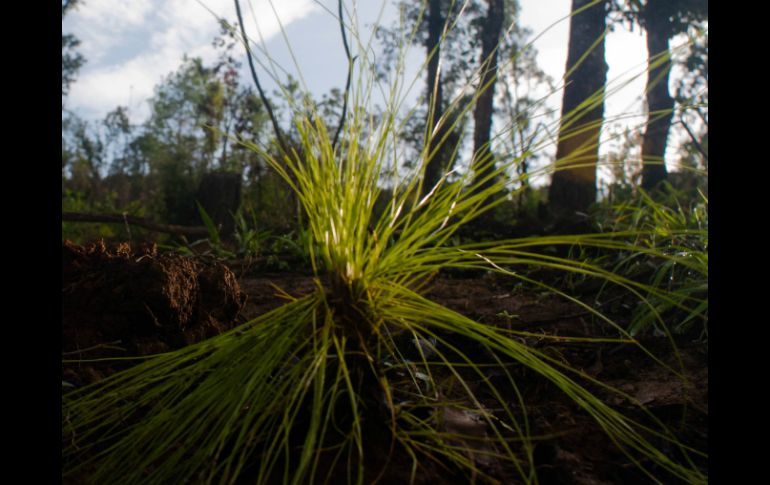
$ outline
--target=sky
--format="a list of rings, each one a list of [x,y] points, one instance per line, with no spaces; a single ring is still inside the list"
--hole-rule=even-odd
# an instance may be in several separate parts
[[[63,21],[62,32],[74,34],[81,42],[79,50],[87,60],[71,88],[66,107],[85,119],[99,120],[118,106],[127,106],[133,123],[141,123],[149,115],[148,102],[155,85],[178,68],[184,55],[212,60],[217,56],[211,42],[220,30],[214,14],[232,21],[236,20],[234,2],[230,0],[84,0]],[[288,38],[305,83],[318,99],[331,88],[344,86],[346,66],[338,25],[330,11],[336,13],[337,0],[241,0],[248,35],[254,39],[263,39],[265,48],[281,67],[295,64],[284,39]],[[520,0],[520,22],[539,36],[534,43],[540,67],[557,81],[563,76],[568,44],[570,0]],[[608,36],[606,43],[606,58],[609,66],[608,79],[618,82],[631,72],[642,73],[646,62],[645,37],[637,28],[633,33],[620,28]],[[630,113],[641,114],[645,77],[641,76],[606,101],[605,115],[609,117]],[[358,0],[356,13],[363,29],[378,21],[388,26],[397,16],[389,1],[384,8],[381,0]],[[561,96],[554,96],[553,103],[558,106]],[[244,54],[243,75],[248,73]]]

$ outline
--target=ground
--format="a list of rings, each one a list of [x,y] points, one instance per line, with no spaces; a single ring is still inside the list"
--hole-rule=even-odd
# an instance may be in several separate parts
[[[270,272],[265,266],[227,265],[158,252],[153,246],[132,251],[126,246],[107,247],[97,244],[84,247],[63,243],[63,353],[66,358],[90,358],[133,354],[144,355],[181,347],[209,337],[279,306],[285,301],[278,296],[278,288],[295,297],[315,289],[311,274],[293,271]],[[557,341],[552,336],[595,337],[617,336],[605,325],[601,325],[582,307],[557,296],[504,278],[480,273],[449,273],[436,276],[429,286],[427,297],[478,321],[532,334],[521,338],[530,345],[622,391],[638,401],[675,432],[682,441],[698,450],[707,450],[708,386],[707,346],[691,335],[678,337],[676,355],[667,336],[642,337],[641,343],[674,369],[684,368],[687,383],[649,358],[638,346],[613,343]],[[623,454],[619,453],[597,424],[558,389],[533,373],[521,368],[515,375],[524,394],[532,435],[539,437],[534,453],[540,483],[608,484],[651,483]],[[575,288],[581,301],[599,301],[603,311],[621,322],[627,321],[631,300],[603,291],[596,284]],[[122,367],[110,362],[98,364],[65,364],[62,377],[64,386],[78,386],[99,380]],[[650,419],[622,397],[586,380],[585,384],[610,405],[643,422]],[[517,483],[512,471],[478,457],[477,464],[502,483]],[[425,471],[418,480],[427,483],[464,483],[438,469]],[[409,466],[394,456],[391,469],[380,483],[404,483],[397,469]],[[460,414],[446,417],[447,427],[467,427],[472,435],[479,427]],[[677,483],[663,475],[659,475],[665,483]],[[676,454],[675,449],[663,449],[668,454]],[[697,464],[706,471],[706,461]]]

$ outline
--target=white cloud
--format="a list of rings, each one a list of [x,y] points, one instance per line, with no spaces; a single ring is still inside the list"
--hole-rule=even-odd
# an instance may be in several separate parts
[[[83,76],[72,86],[70,95],[67,103],[87,118],[103,118],[105,114],[119,105],[129,105],[134,119],[144,118],[148,113],[146,103],[141,102],[153,95],[153,87],[161,79],[165,64],[165,58],[157,56],[150,56],[138,57],[120,65],[108,66],[91,72]]]
[[[102,0],[98,1],[85,2],[81,5],[71,14],[80,18],[85,22],[103,25],[108,25],[113,28],[117,26],[121,28],[141,23],[145,17],[155,6],[153,2],[149,0],[134,0],[127,2],[120,0]]]
[[[318,11],[321,8],[311,0],[281,0],[280,2],[267,0],[259,0],[250,4],[250,9],[242,5],[244,20],[248,35],[253,37],[254,41],[259,38],[254,25],[255,21],[259,27],[262,35],[265,40],[279,33],[281,23],[285,26],[294,21],[312,12]]]
[[[87,118],[100,118],[117,106],[131,103],[132,118],[138,122],[148,114],[145,100],[152,95],[154,86],[166,75],[178,68],[184,54],[211,60],[215,54],[210,42],[219,32],[216,15],[232,22],[236,17],[233,3],[229,0],[170,0],[163,1],[137,0],[130,2],[103,0],[85,3],[66,17],[63,23],[63,31],[75,34],[81,41],[80,50],[88,61],[72,86],[67,105]],[[276,15],[284,26],[319,9],[312,0],[273,0],[273,8],[268,0],[245,1],[241,2],[248,34],[255,40],[259,39],[253,19],[258,19],[262,37],[267,40],[281,31]]]
[[[117,0],[103,0],[82,3],[63,20],[63,31],[74,33],[81,41],[81,51],[89,62],[101,62],[110,50],[120,46],[126,35],[144,25],[153,8],[153,3],[149,0],[135,0],[128,2]]]

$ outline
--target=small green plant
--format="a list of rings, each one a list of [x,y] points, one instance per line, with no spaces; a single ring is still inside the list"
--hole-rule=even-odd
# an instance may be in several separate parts
[[[266,248],[267,242],[272,236],[271,230],[260,230],[255,212],[240,208],[234,216],[235,224],[235,232],[234,237],[237,247],[237,256],[247,258],[252,258],[262,255]],[[247,214],[251,217],[247,221]]]
[[[235,253],[227,248],[220,235],[219,229],[201,204],[196,201],[199,214],[207,230],[208,234],[207,238],[194,241],[178,249],[184,253],[204,255],[223,259],[236,257]],[[198,248],[205,248],[202,250]]]
[[[652,330],[664,334],[670,331],[681,334],[691,331],[696,325],[700,324],[700,338],[707,338],[708,327],[708,199],[701,193],[693,200],[667,183],[652,195],[639,188],[636,196],[604,208],[600,207],[595,217],[599,226],[617,232],[629,232],[633,245],[651,249],[644,252],[631,250],[614,253],[613,257],[606,257],[603,264],[614,272],[639,280],[646,280],[653,289],[666,291],[665,299],[655,294],[648,294],[648,305],[637,305],[628,331],[634,336]],[[671,322],[667,325],[661,315]]]
[[[272,254],[277,257],[290,257],[291,259],[298,260],[304,265],[308,267],[313,265],[311,260],[317,252],[310,248],[315,245],[310,231],[306,229],[302,229],[283,235],[270,237],[271,242],[270,246]]]

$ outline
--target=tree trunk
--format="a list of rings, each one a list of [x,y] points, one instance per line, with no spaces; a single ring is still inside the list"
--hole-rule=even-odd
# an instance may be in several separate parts
[[[555,164],[559,170],[554,173],[549,192],[549,210],[559,218],[573,218],[576,212],[585,212],[596,199],[596,167],[598,159],[599,139],[604,109],[604,91],[608,67],[605,60],[604,36],[606,27],[605,0],[571,16],[570,33],[566,71],[567,75],[563,98],[561,123]],[[572,0],[572,13],[589,4],[594,0]],[[577,68],[569,73],[587,51],[589,52]],[[593,97],[592,102],[578,109],[581,104]]]
[[[671,65],[670,58],[653,69],[651,64],[655,56],[668,53],[671,28],[669,19],[657,13],[656,8],[658,1],[650,0],[645,9],[645,25],[647,33],[647,45],[649,62],[646,99],[649,119],[646,131],[643,138],[642,155],[643,162],[642,177],[642,187],[646,190],[652,189],[668,177],[664,162],[668,135],[675,105],[675,100],[670,96],[668,87]]]
[[[482,48],[480,67],[481,72],[479,88],[481,92],[477,100],[474,115],[474,158],[473,165],[475,172],[475,181],[479,181],[490,172],[494,170],[493,154],[490,145],[490,137],[494,104],[494,95],[498,64],[498,46],[503,26],[503,0],[487,0],[489,5],[486,19],[481,32]],[[494,177],[483,182],[478,190],[482,191],[492,186],[494,182]]]
[[[439,180],[445,161],[446,143],[442,143],[447,128],[445,123],[438,127],[437,126],[443,115],[443,95],[439,69],[440,49],[440,43],[445,20],[442,14],[441,0],[430,0],[428,7],[428,37],[426,45],[427,53],[429,57],[427,85],[429,96],[428,116],[427,120],[428,160],[425,170],[423,189],[423,194],[428,193]]]

